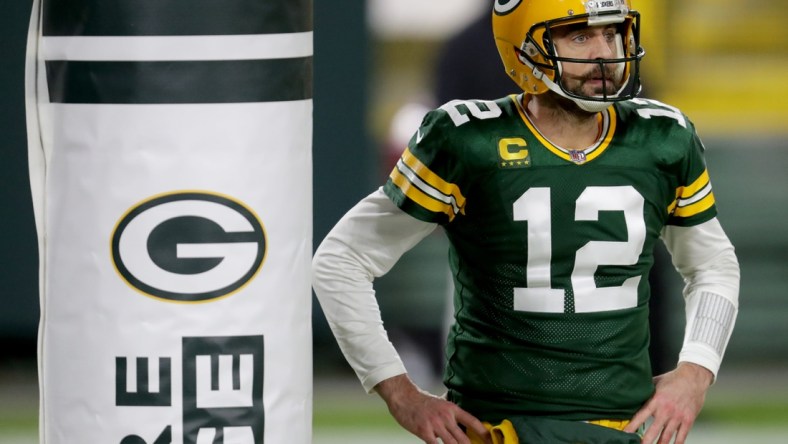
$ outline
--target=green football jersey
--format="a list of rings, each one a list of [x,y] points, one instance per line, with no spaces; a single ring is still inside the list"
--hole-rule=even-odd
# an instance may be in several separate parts
[[[716,210],[700,141],[690,121],[679,110],[654,100],[638,99],[618,103],[599,115],[601,134],[597,143],[584,150],[572,151],[553,145],[531,124],[522,106],[523,96],[512,96],[494,101],[452,101],[427,114],[383,188],[397,206],[418,219],[442,224],[450,242],[449,258],[455,286],[454,302],[455,322],[450,331],[444,380],[452,400],[484,420],[496,421],[517,415],[544,415],[567,419],[629,418],[654,392],[648,352],[648,274],[653,262],[653,249],[665,224],[691,226],[714,218]]]

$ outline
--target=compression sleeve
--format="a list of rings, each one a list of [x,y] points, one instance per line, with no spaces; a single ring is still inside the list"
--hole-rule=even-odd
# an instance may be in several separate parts
[[[690,362],[703,366],[712,372],[716,377],[737,316],[740,274],[738,262],[733,247],[716,218],[692,227],[666,226],[662,234],[663,239],[672,257],[673,264],[682,276],[686,285],[683,292],[685,300],[686,322],[684,341],[679,357],[679,362]]]
[[[387,273],[401,256],[434,230],[437,224],[420,221],[410,216],[395,206],[396,205],[379,189],[362,200],[340,220],[321,243],[313,258],[313,288],[331,329],[345,357],[368,392],[382,380],[405,373],[405,368],[389,339],[383,325],[373,286],[373,279]]]

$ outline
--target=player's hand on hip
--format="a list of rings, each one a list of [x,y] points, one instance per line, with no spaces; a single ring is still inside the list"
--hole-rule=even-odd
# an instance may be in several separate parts
[[[491,443],[488,431],[478,419],[455,404],[442,398],[430,394],[420,389],[404,374],[387,379],[376,385],[375,389],[385,401],[391,414],[401,426],[428,444],[438,444],[438,438],[445,444],[471,444],[462,426],[472,430],[487,442]]]
[[[630,424],[626,427],[625,431],[634,432],[650,418],[654,418],[652,424],[646,429],[642,442],[649,444],[655,443],[666,444],[675,436],[675,444],[684,444],[688,434],[704,403],[706,392],[713,379],[712,373],[703,367],[690,363],[680,363],[678,367],[674,370],[654,378],[656,389],[654,394],[634,416]]]

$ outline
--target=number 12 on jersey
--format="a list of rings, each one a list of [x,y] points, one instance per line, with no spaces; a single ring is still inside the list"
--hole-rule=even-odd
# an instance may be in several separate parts
[[[526,288],[514,288],[514,309],[518,311],[549,313],[565,313],[565,294],[572,295],[575,313],[585,313],[618,310],[637,306],[640,275],[627,278],[620,286],[608,287],[597,287],[593,276],[601,265],[635,265],[643,250],[646,234],[646,227],[643,215],[644,199],[632,186],[595,186],[586,188],[575,201],[575,221],[599,221],[599,211],[623,211],[627,232],[627,241],[600,241],[590,240],[576,251],[574,267],[571,277],[571,292],[551,287],[552,240],[551,213],[551,189],[544,186],[528,189],[513,205],[514,221],[527,221],[527,238],[528,246],[526,272]]]

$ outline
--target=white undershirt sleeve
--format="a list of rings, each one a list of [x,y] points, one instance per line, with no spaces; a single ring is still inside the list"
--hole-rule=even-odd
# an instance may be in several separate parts
[[[739,282],[740,278],[739,266],[733,247],[716,218],[702,224],[691,227],[668,226],[663,230],[662,237],[672,257],[673,264],[682,276],[686,284],[683,292],[685,300],[686,322],[684,341],[679,356],[679,362],[690,362],[703,366],[712,372],[716,377],[738,313]]]
[[[424,222],[414,218],[396,207],[382,190],[379,189],[362,200],[340,220],[321,243],[313,257],[313,288],[331,329],[345,357],[368,392],[382,380],[404,373],[405,369],[399,356],[389,340],[383,325],[373,286],[373,279],[387,273],[401,256],[434,230],[438,224]]]

